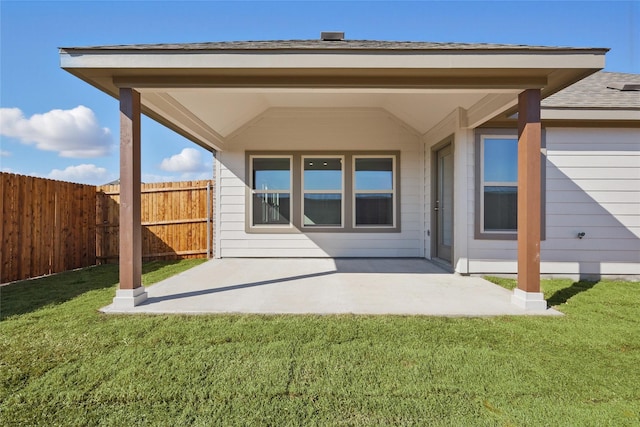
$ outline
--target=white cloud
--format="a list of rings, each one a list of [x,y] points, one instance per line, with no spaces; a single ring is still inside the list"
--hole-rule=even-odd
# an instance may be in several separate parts
[[[169,172],[191,173],[198,172],[202,172],[206,170],[207,166],[203,161],[201,153],[197,150],[193,148],[185,148],[180,153],[167,158],[163,159],[160,165],[160,169]]]
[[[8,157],[12,154],[8,151],[4,150],[0,150],[0,157]]]
[[[25,118],[23,112],[18,108],[0,108],[0,131],[2,135],[18,139],[25,144],[35,144],[38,149],[48,151],[57,151],[61,157],[83,158],[105,156],[113,146],[111,131],[107,128],[100,127],[96,117],[92,110],[81,105],[71,110],[63,110],[55,109],[43,114],[35,114],[29,118]]]
[[[58,169],[54,169],[48,174],[48,178],[57,180],[95,185],[101,185],[106,183],[115,179],[114,175],[109,173],[106,168],[101,167],[91,164],[81,164],[76,166],[70,166],[62,170]]]

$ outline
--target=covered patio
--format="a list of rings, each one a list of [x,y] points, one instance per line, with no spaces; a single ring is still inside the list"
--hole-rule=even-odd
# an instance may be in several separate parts
[[[408,258],[364,259],[351,258],[323,259],[280,259],[264,258],[242,259],[227,258],[212,260],[147,288],[148,299],[134,307],[117,307],[113,304],[101,309],[107,313],[202,314],[209,313],[296,314],[376,314],[454,316],[537,315],[562,315],[551,308],[544,311],[523,309],[511,303],[511,292],[481,278],[455,275],[434,263],[423,259]]]
[[[182,312],[330,312],[474,315],[526,313],[525,309],[547,311],[540,287],[541,198],[543,157],[540,100],[603,68],[606,49],[465,43],[400,42],[344,39],[344,33],[323,32],[319,40],[272,41],[77,47],[60,49],[61,67],[120,101],[120,283],[114,301],[117,310],[171,312],[178,302]],[[140,213],[141,113],[170,128],[215,154],[216,197],[215,255],[217,259],[155,287],[148,294],[141,282],[141,226]],[[505,310],[483,311],[492,300],[489,282],[432,271],[428,259],[445,260],[460,275],[470,274],[470,247],[474,242],[474,194],[471,189],[480,169],[471,166],[481,150],[474,148],[474,130],[486,126],[512,127],[517,137],[517,178],[510,178],[517,186],[517,224],[481,240],[516,240],[518,287],[513,293],[499,289],[504,295]],[[305,186],[304,176],[314,156],[325,166],[335,163],[336,188]],[[338,207],[330,220],[320,219],[323,213],[313,201],[332,199]],[[340,261],[340,257],[398,257],[398,260]],[[370,177],[359,184],[355,175],[371,177],[372,170],[389,179],[375,184]],[[279,175],[287,176],[281,183],[256,180],[256,175]],[[367,211],[367,198],[378,203],[369,219],[357,213]],[[400,257],[420,257],[408,270],[396,270],[407,261]],[[496,188],[506,185],[503,179],[494,182]],[[253,260],[267,254],[272,260]],[[291,262],[290,257],[309,258]]]

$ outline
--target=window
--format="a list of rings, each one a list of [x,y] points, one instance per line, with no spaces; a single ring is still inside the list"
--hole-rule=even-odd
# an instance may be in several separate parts
[[[341,226],[343,222],[343,161],[343,157],[325,157],[307,156],[302,158],[303,166],[303,196],[302,200],[303,210],[303,227],[329,226]]]
[[[512,129],[480,129],[476,131],[475,142],[475,174],[476,178],[475,205],[475,239],[503,240],[517,240],[517,231],[518,165],[518,140],[517,131]],[[545,239],[545,191],[546,149],[545,133],[543,128],[542,134],[541,171],[541,239]]]
[[[394,221],[394,157],[363,157],[354,157],[354,226],[394,226]]]
[[[252,170],[251,180],[252,196],[251,200],[252,226],[258,226],[289,225],[291,217],[291,157],[251,157]]]
[[[506,137],[492,137],[488,136],[482,138],[482,160],[481,164],[482,198],[481,222],[483,231],[500,232],[515,232],[517,228],[517,207],[518,173],[517,167],[518,145],[517,139]]]
[[[345,232],[355,233],[380,232],[400,232],[400,186],[399,177],[400,153],[396,151],[390,152],[310,152],[266,152],[247,152],[246,161],[247,179],[245,232],[252,233]]]

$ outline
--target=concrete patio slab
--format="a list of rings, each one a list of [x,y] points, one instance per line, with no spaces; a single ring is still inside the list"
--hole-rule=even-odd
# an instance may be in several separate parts
[[[450,273],[432,262],[422,259],[265,259],[214,259],[147,288],[148,299],[140,305],[132,308],[117,308],[112,305],[102,308],[105,313],[173,313],[192,314],[215,313],[308,314],[379,314],[457,316],[534,315],[562,315],[552,308],[544,311],[527,311],[511,303],[512,292],[477,277],[465,277]]]

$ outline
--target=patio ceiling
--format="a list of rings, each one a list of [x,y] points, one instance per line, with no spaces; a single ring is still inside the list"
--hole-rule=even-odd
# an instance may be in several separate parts
[[[516,103],[518,90],[425,90],[369,89],[272,89],[268,88],[242,89],[212,88],[159,90],[141,88],[143,106],[156,113],[172,112],[171,117],[175,124],[188,125],[189,121],[200,124],[198,134],[204,136],[208,128],[209,138],[215,138],[220,148],[232,143],[233,136],[245,126],[270,108],[380,108],[392,114],[419,133],[424,134],[458,106],[470,110],[491,95],[500,95],[505,99],[511,99],[510,106]]]
[[[116,98],[120,87],[132,88],[140,93],[143,112],[207,149],[222,150],[229,148],[238,132],[270,108],[373,108],[384,109],[421,135],[425,134],[456,108],[463,108],[467,113],[467,126],[473,128],[504,112],[514,111],[519,93],[526,89],[539,88],[545,97],[602,68],[606,49],[556,48],[519,46],[349,41],[339,42],[306,41],[302,42],[254,42],[171,45],[140,45],[61,49],[61,65],[66,70]]]

